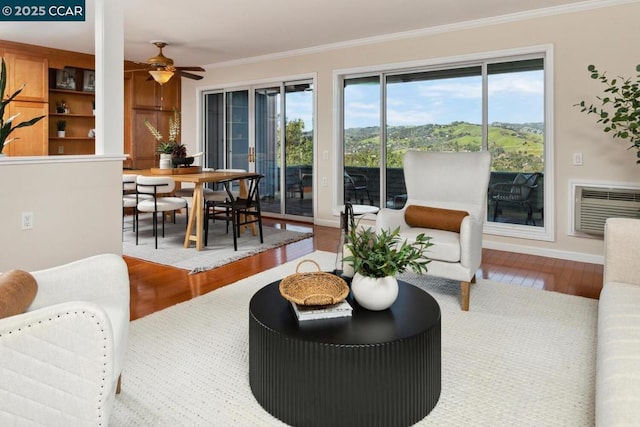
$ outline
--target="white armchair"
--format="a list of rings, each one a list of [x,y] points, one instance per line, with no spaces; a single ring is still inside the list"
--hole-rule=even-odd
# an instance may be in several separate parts
[[[38,284],[38,290],[34,301],[25,313],[0,319],[0,425],[94,426],[107,425],[122,371],[128,338],[129,310],[129,280],[127,267],[122,257],[112,254],[103,254],[48,269],[32,272]]]
[[[404,174],[407,193],[407,202],[402,210],[383,209],[377,214],[376,230],[400,228],[401,237],[413,241],[419,233],[432,237],[433,246],[429,249],[428,275],[460,281],[461,291],[461,309],[467,311],[469,307],[470,283],[475,282],[475,274],[481,263],[483,225],[486,214],[488,184],[490,175],[491,155],[488,151],[446,153],[415,151],[406,152],[404,159]],[[408,206],[422,206],[451,210],[466,211],[469,215],[463,218],[458,232],[432,228],[411,227],[405,220],[405,212]]]

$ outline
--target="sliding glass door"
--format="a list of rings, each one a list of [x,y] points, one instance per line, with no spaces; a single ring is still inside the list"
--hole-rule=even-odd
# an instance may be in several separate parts
[[[244,90],[223,90],[204,94],[204,127],[206,166],[216,169],[225,168],[239,168],[257,172],[263,175],[260,188],[262,210],[279,216],[308,221],[313,215],[313,160],[314,144],[313,121],[313,81],[297,81],[254,87]]]
[[[260,190],[262,200],[261,207],[264,212],[281,213],[281,196],[280,187],[282,157],[280,153],[281,129],[281,105],[282,99],[280,85],[255,89],[255,168],[264,176]]]
[[[206,156],[205,167],[217,169],[241,169],[250,170],[249,159],[249,119],[248,90],[214,93],[206,94],[204,98],[204,123],[205,151]]]
[[[283,169],[285,173],[284,179],[285,199],[284,213],[288,215],[313,217],[313,151],[314,146],[313,133],[313,85],[309,82],[298,82],[285,85],[284,120],[285,131],[284,140],[284,156]]]

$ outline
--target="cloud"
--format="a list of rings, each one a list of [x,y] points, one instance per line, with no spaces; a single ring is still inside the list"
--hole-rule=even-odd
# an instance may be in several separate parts
[[[533,95],[544,96],[544,82],[541,75],[537,78],[529,73],[518,73],[516,74],[502,74],[489,76],[489,96],[494,95],[503,95],[507,94],[512,95]]]
[[[480,81],[476,82],[445,82],[439,81],[439,83],[431,83],[418,86],[417,90],[417,94],[422,97],[430,99],[436,98],[439,99],[445,98],[462,99],[480,99],[482,96],[482,86]]]

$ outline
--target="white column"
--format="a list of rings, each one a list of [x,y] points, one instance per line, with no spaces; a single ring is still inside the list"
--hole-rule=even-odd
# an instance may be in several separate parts
[[[95,0],[95,56],[96,78],[96,130],[95,151],[96,155],[123,155],[124,119],[124,37],[123,0]]]

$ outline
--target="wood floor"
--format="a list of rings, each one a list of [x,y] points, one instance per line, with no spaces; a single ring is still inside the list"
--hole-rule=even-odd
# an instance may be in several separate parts
[[[316,250],[335,251],[340,231],[335,228],[265,219],[265,225],[299,231],[314,231],[314,237],[255,255],[210,271],[191,275],[185,270],[160,265],[127,257],[125,259],[129,267],[131,291],[131,319],[133,320],[216,289],[265,270],[306,255]],[[591,298],[598,298],[602,286],[603,270],[602,265],[592,264],[485,249],[483,253],[483,261],[477,275],[482,278],[515,285],[532,287]]]

